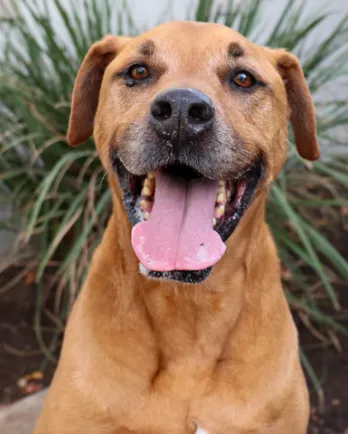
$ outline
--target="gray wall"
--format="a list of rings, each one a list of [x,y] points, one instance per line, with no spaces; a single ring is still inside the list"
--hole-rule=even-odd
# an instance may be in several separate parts
[[[168,19],[170,17],[174,19],[186,19],[188,11],[193,11],[198,0],[126,0],[129,6],[133,16],[140,27],[144,28],[153,26],[157,23],[159,18],[167,14]],[[309,13],[315,11],[323,11],[328,10],[336,12],[336,16],[327,21],[325,25],[322,29],[321,34],[327,34],[334,23],[341,19],[344,13],[348,13],[348,0],[304,0],[304,10]],[[267,6],[264,12],[271,22],[275,20],[288,0],[266,0]],[[13,1],[14,0],[0,0],[0,17]],[[61,0],[62,4],[67,7],[73,2],[78,4],[83,2],[83,0]],[[37,0],[39,5],[44,3],[44,0]],[[122,3],[115,0],[115,5]],[[49,5],[51,0],[47,0]],[[220,1],[223,5],[224,0]],[[298,0],[293,1],[298,2]]]
[[[174,0],[170,2],[158,0],[129,0],[129,4],[132,5],[132,9],[138,22],[145,26],[155,24],[158,13],[164,10],[169,9],[175,19],[185,19],[187,15],[187,11],[194,9],[194,5],[198,2],[190,0]],[[348,0],[305,0],[305,8],[306,12],[329,10],[337,10],[336,20],[334,17],[332,22],[326,24],[326,28],[322,30],[328,32],[334,21],[338,21],[344,13],[348,13]],[[274,20],[287,2],[287,0],[267,0],[268,7],[265,11],[265,15],[268,15],[270,20]],[[169,8],[165,6],[167,2],[170,4]],[[70,0],[65,0],[66,4],[69,4]]]

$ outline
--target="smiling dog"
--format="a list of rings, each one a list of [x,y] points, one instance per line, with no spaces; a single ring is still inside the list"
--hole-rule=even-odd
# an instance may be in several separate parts
[[[74,146],[88,139],[93,132],[102,163],[107,171],[113,198],[113,212],[100,245],[94,255],[86,281],[69,319],[59,364],[35,434],[306,434],[309,410],[308,395],[299,359],[297,333],[281,285],[279,261],[273,239],[265,222],[265,207],[268,188],[279,173],[287,157],[288,121],[292,123],[298,151],[302,157],[314,161],[319,155],[312,100],[298,58],[280,49],[270,49],[256,45],[229,28],[215,24],[175,22],[162,25],[136,38],[108,36],[93,45],[87,54],[76,79],[68,136],[69,143]]]

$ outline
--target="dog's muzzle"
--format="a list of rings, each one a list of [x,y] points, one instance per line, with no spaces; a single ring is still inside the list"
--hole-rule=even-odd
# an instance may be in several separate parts
[[[222,142],[212,100],[200,90],[189,88],[175,88],[158,94],[151,104],[147,127],[150,131],[150,140],[144,133],[143,151],[139,161],[151,163],[151,169],[136,174],[127,168],[134,164],[134,160],[124,160],[116,154],[111,155],[113,164],[118,174],[128,215],[133,226],[132,235],[132,245],[141,265],[142,272],[151,278],[162,278],[190,283],[198,283],[207,278],[212,267],[219,262],[226,249],[225,242],[235,229],[244,212],[254,196],[258,185],[263,176],[264,161],[262,157],[258,155],[240,170],[233,170],[226,176],[221,169],[226,164],[222,147]]]

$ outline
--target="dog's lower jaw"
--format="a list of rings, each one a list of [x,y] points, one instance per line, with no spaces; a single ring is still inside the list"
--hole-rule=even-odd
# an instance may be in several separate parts
[[[160,272],[154,271],[147,269],[144,265],[140,263],[139,268],[140,273],[149,279],[169,281],[174,281],[179,282],[185,284],[190,284],[195,285],[199,284],[203,282],[208,278],[212,271],[212,267],[206,268],[202,270],[187,271],[183,272],[174,270],[169,272]]]

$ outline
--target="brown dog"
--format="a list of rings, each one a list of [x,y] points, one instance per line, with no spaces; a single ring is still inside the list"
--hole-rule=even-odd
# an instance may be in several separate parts
[[[113,197],[113,212],[101,244],[94,256],[87,279],[69,320],[60,362],[35,434],[204,434],[305,434],[308,422],[308,395],[299,359],[297,333],[281,286],[279,261],[274,242],[265,221],[265,206],[268,187],[279,173],[287,155],[288,119],[292,121],[298,152],[311,161],[319,156],[312,99],[297,58],[281,49],[275,50],[255,45],[236,32],[221,25],[175,22],[162,25],[137,38],[106,37],[90,49],[79,72],[74,90],[68,139],[72,146],[85,141],[93,132],[102,162],[108,174]]]

